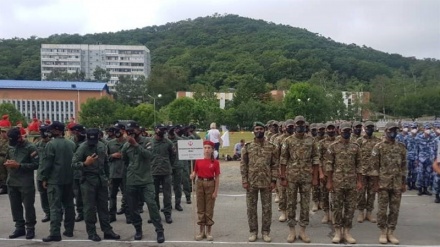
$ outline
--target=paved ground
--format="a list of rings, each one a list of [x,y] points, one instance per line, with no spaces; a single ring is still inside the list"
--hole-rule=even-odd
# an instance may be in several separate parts
[[[255,243],[247,243],[248,231],[244,191],[241,188],[238,162],[226,162],[221,165],[222,172],[220,194],[216,203],[214,219],[216,223],[213,228],[214,242],[210,243],[205,241],[198,242],[194,240],[194,204],[189,205],[183,204],[184,212],[173,211],[174,223],[169,225],[164,222],[166,242],[160,246],[207,246],[212,244],[220,246],[258,246],[262,244],[267,245],[304,245],[299,239],[293,244],[286,243],[286,238],[288,234],[288,228],[285,223],[277,222],[278,217],[277,204],[273,205],[272,237],[273,243],[267,244],[260,239]],[[115,231],[122,236],[122,241],[103,241],[99,243],[88,241],[84,221],[76,224],[73,238],[63,238],[63,242],[53,243],[41,243],[41,238],[47,236],[49,224],[40,222],[43,215],[39,205],[39,196],[36,197],[36,206],[38,222],[36,229],[36,240],[26,240],[22,238],[15,240],[9,240],[8,235],[13,231],[13,224],[7,195],[0,195],[0,247],[21,246],[72,246],[76,247],[95,246],[159,246],[155,241],[155,234],[152,226],[144,222],[144,241],[133,241],[134,227],[125,223],[125,219],[119,215],[117,221],[112,224]],[[404,194],[396,235],[399,237],[402,246],[440,246],[440,205],[432,203],[434,198],[425,196],[421,197],[417,196],[413,190]],[[330,245],[333,232],[330,225],[320,223],[322,212],[311,213],[311,221],[308,230],[312,240],[311,246],[323,246]],[[354,221],[353,235],[358,241],[358,246],[378,246],[379,231],[376,225],[368,222],[364,223],[358,223]],[[147,220],[148,214],[143,212],[142,217]],[[102,236],[103,232],[97,232]]]

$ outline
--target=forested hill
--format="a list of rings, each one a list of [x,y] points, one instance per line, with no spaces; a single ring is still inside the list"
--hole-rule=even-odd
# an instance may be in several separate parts
[[[418,60],[414,58],[407,58],[397,54],[390,54],[354,44],[343,44],[304,29],[270,23],[263,20],[256,20],[235,15],[216,15],[158,26],[153,26],[111,33],[102,33],[82,35],[58,34],[46,38],[12,39],[0,39],[0,79],[20,79],[40,80],[40,44],[45,43],[87,44],[146,45],[151,51],[153,68],[163,65],[178,68],[185,76],[186,86],[197,83],[209,84],[218,89],[236,87],[243,76],[251,76],[279,88],[284,86],[283,82],[307,81],[316,78],[324,78],[323,84],[341,89],[354,84],[368,85],[370,81],[380,74],[390,78],[398,74],[403,77],[414,78],[421,78],[418,82],[423,82],[425,76],[438,70],[440,62],[434,59]]]

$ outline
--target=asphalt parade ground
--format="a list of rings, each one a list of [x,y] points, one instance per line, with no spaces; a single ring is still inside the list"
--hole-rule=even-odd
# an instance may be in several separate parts
[[[173,209],[172,214],[173,224],[166,224],[162,214],[162,221],[164,225],[166,242],[162,244],[156,243],[156,234],[152,225],[147,223],[148,217],[147,207],[144,206],[145,212],[141,214],[143,221],[143,230],[144,236],[141,241],[134,241],[133,236],[135,231],[133,226],[125,223],[125,217],[117,214],[117,221],[112,223],[114,231],[121,236],[121,240],[115,241],[109,241],[93,242],[87,239],[84,221],[75,223],[74,238],[63,237],[63,242],[42,243],[41,239],[49,234],[49,222],[41,224],[41,219],[44,215],[41,209],[39,194],[36,195],[35,207],[37,216],[36,237],[32,240],[27,240],[23,237],[11,240],[7,237],[14,229],[8,196],[0,194],[0,247],[25,246],[73,246],[77,247],[102,246],[191,246],[264,246],[286,246],[290,245],[301,246],[327,246],[332,245],[333,229],[330,224],[321,224],[323,211],[310,212],[310,224],[307,231],[313,242],[308,245],[297,239],[294,243],[287,243],[286,239],[289,232],[288,224],[279,222],[278,204],[273,203],[272,207],[273,211],[271,232],[272,242],[268,243],[263,242],[260,231],[258,241],[250,244],[247,240],[249,236],[247,220],[245,192],[241,187],[241,180],[238,162],[221,162],[220,188],[215,207],[214,219],[215,223],[212,232],[214,242],[202,241],[194,241],[194,235],[197,230],[195,224],[195,200],[193,196],[193,204],[187,204],[183,198],[183,212],[179,212]],[[400,246],[440,246],[440,204],[434,204],[434,196],[417,196],[416,191],[409,191],[403,194],[398,224],[395,233],[400,242]],[[357,241],[357,246],[380,246],[378,240],[380,232],[376,224],[365,221],[361,224],[356,221],[357,211],[354,216],[352,234]],[[98,235],[104,237],[97,222]]]

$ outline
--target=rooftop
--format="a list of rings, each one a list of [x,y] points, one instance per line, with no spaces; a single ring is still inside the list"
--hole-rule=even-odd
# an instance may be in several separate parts
[[[108,87],[106,83],[100,82],[91,82],[69,81],[41,81],[19,80],[0,80],[0,89],[22,89],[45,90],[59,90],[82,91],[99,91],[106,90],[108,93]]]

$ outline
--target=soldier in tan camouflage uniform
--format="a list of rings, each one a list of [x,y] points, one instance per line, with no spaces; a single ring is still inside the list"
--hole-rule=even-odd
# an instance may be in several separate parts
[[[326,123],[326,129],[327,135],[324,139],[319,141],[317,145],[317,149],[319,154],[320,160],[319,174],[320,180],[320,190],[321,194],[320,196],[322,208],[324,212],[324,216],[321,222],[325,224],[331,220],[330,209],[330,202],[329,193],[326,187],[327,183],[327,174],[325,164],[325,156],[327,152],[328,147],[334,142],[335,142],[336,128],[334,123]]]
[[[309,222],[309,210],[311,186],[314,186],[318,184],[319,157],[314,140],[311,136],[306,135],[305,120],[303,116],[298,116],[294,118],[295,126],[295,134],[285,139],[282,145],[280,161],[281,167],[281,174],[280,178],[283,186],[288,186],[287,192],[288,212],[288,224],[290,231],[287,240],[290,243],[295,241],[296,237],[295,227],[296,223],[296,219],[297,193],[300,192],[300,218],[299,223],[300,227],[299,237],[303,242],[308,243],[311,241],[305,230]]]
[[[364,187],[358,194],[358,203],[357,208],[359,212],[357,219],[358,222],[362,223],[365,219],[373,223],[376,223],[376,220],[372,214],[374,208],[375,194],[376,194],[373,190],[373,177],[364,175],[363,179],[363,183]],[[381,141],[381,140],[373,135],[375,126],[373,122],[367,121],[364,125],[365,135],[357,140],[358,145],[360,146],[362,159],[361,164],[362,168],[367,170],[361,172],[362,174],[366,174],[370,173],[373,167],[372,155],[372,150],[375,145]],[[365,216],[364,212],[365,208],[367,211]]]
[[[281,222],[285,222],[287,219],[287,198],[286,189],[285,187],[281,185],[281,181],[278,177],[277,182],[277,186],[279,197],[279,201],[278,208],[281,213],[281,214],[278,220]],[[281,151],[282,143],[287,137],[293,134],[294,128],[294,122],[292,119],[288,119],[283,123],[282,127],[282,131],[283,133],[276,138],[275,138],[274,142],[273,142],[276,147],[278,151],[278,155],[280,155]],[[280,164],[278,162],[278,168]]]
[[[0,127],[1,134],[0,139],[0,194],[6,194],[7,192],[6,180],[8,175],[6,167],[2,164],[6,161],[6,157],[8,150],[9,147],[8,142],[8,138],[6,134],[9,129],[10,128],[4,127]]]
[[[378,191],[378,211],[377,215],[378,227],[382,230],[378,241],[385,245],[388,241],[394,244],[398,244],[399,240],[394,235],[394,231],[397,223],[401,201],[402,193],[406,191],[406,178],[407,174],[406,149],[403,144],[395,140],[399,128],[397,124],[393,122],[388,122],[385,127],[385,139],[374,146],[372,153],[373,161],[373,168],[370,173],[365,174],[365,175],[374,177],[374,191]],[[388,215],[387,213],[388,207],[389,208]]]
[[[351,135],[350,141],[353,142],[357,143],[357,140],[361,137],[362,129],[362,123],[358,121],[354,121],[352,127],[353,129],[353,133]]]
[[[262,211],[262,237],[265,242],[271,242],[270,234],[270,230],[272,214],[272,207],[271,203],[272,195],[272,190],[275,188],[278,175],[278,152],[275,145],[264,138],[264,124],[260,122],[254,122],[254,133],[255,137],[253,142],[246,143],[242,150],[242,159],[240,168],[242,177],[242,187],[247,190],[246,194],[248,222],[249,223],[250,233],[249,241],[252,242],[256,241],[258,233],[258,222],[257,213],[258,193],[261,197]]]
[[[321,188],[319,183],[318,185],[313,187],[312,190],[312,203],[313,201],[312,207],[312,211],[315,212],[323,208],[323,202],[321,197],[322,193]],[[326,125],[321,123],[312,123],[311,128],[311,132],[314,139],[317,146],[319,142],[325,138],[325,133]],[[316,132],[316,135],[313,134],[315,128]]]
[[[341,139],[333,143],[329,146],[325,157],[326,169],[328,178],[327,183],[327,189],[331,192],[333,196],[332,200],[334,221],[335,235],[331,242],[335,243],[339,243],[343,237],[348,243],[353,244],[357,241],[351,236],[350,231],[352,227],[352,221],[357,203],[357,193],[356,189],[359,190],[362,188],[361,161],[360,147],[355,143],[350,142],[351,130],[351,124],[347,122],[341,124]]]

